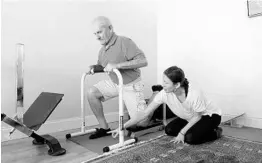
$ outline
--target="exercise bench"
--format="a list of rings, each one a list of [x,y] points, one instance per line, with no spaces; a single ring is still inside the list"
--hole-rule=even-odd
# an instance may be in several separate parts
[[[49,155],[54,156],[62,155],[66,153],[66,150],[63,148],[61,146],[57,139],[48,134],[42,135],[38,135],[38,134],[34,132],[37,131],[45,122],[60,102],[62,100],[63,94],[52,93],[46,92],[42,92],[29,108],[24,114],[22,123],[19,121],[15,119],[9,117],[5,114],[1,112],[1,121],[2,121],[23,133],[28,136],[33,138],[33,144],[36,145],[46,144],[49,148],[48,153]]]

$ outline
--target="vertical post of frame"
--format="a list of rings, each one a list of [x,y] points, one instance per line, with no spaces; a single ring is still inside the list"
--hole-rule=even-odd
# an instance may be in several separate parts
[[[16,45],[17,54],[16,67],[16,102],[16,113],[17,117],[21,122],[23,121],[24,107],[24,44],[19,43],[17,44]]]

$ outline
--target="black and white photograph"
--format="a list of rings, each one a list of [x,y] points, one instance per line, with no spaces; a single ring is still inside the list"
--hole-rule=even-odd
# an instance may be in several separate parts
[[[1,162],[8,163],[161,163],[262,163],[262,43],[262,0],[199,0],[56,0],[1,0],[1,154]]]

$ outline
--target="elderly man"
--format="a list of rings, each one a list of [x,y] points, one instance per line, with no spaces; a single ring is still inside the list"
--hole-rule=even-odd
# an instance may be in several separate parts
[[[94,34],[102,46],[99,52],[97,65],[102,65],[105,71],[109,72],[110,80],[103,80],[99,82],[90,88],[87,95],[90,106],[99,123],[101,128],[97,129],[97,131],[88,138],[93,139],[109,135],[110,129],[104,115],[102,102],[113,98],[118,96],[118,80],[116,74],[111,70],[118,69],[122,75],[124,84],[123,91],[123,97],[124,103],[127,109],[131,119],[135,117],[137,112],[143,110],[147,107],[146,103],[144,99],[143,90],[144,86],[141,80],[141,72],[139,68],[147,66],[148,63],[144,54],[131,39],[123,36],[119,36],[114,32],[113,27],[109,19],[103,16],[99,16],[93,20]],[[92,73],[93,66],[89,66],[89,73]]]

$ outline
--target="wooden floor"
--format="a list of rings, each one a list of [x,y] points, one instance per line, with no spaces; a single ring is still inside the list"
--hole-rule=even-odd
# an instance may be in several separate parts
[[[97,156],[97,154],[92,152],[85,148],[72,142],[65,139],[65,135],[69,132],[58,132],[60,133],[49,134],[51,135],[58,139],[62,147],[66,149],[66,154],[62,156],[51,156],[47,154],[48,147],[44,145],[42,146],[43,145],[38,146],[32,145],[32,138],[27,138],[5,142],[4,141],[1,145],[2,148],[1,153],[1,159],[2,163],[52,163],[56,162],[71,163],[78,163],[91,158]]]
[[[47,153],[48,148],[45,146],[36,146],[32,145],[32,138],[27,138],[16,140],[9,141],[1,143],[1,159],[2,163],[55,163],[59,162],[68,163],[79,163],[90,159],[99,155],[79,145],[65,139],[65,134],[74,132],[77,130],[72,130],[70,131],[66,131],[50,134],[55,137],[59,140],[62,147],[66,149],[67,153],[62,156],[49,156]],[[223,135],[233,136],[254,141],[262,142],[262,130],[260,129],[248,128],[244,127],[239,129],[237,128],[223,127]],[[153,133],[146,136],[154,138],[158,133]],[[109,124],[112,128],[118,125],[115,123]]]

